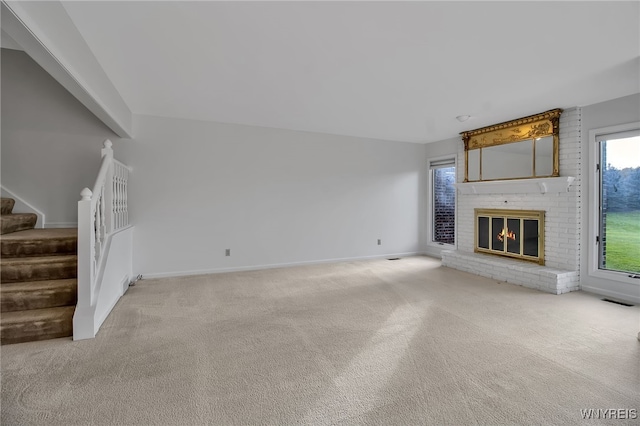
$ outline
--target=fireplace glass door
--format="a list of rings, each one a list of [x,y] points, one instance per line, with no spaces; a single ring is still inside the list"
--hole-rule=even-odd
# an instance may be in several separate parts
[[[522,238],[522,234],[521,219],[517,219],[507,218],[507,227],[505,228],[505,232],[503,232],[503,238],[507,244],[507,252],[514,254],[521,254],[522,250],[521,246]],[[537,236],[537,229],[536,231],[536,238]]]
[[[475,251],[522,259],[544,264],[544,212],[538,211],[502,210],[476,209],[476,244]]]

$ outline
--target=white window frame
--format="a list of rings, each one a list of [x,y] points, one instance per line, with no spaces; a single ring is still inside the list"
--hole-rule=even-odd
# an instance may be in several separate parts
[[[427,254],[439,256],[442,250],[452,250],[457,248],[458,240],[458,199],[459,195],[456,190],[455,198],[454,217],[455,224],[454,237],[454,244],[448,244],[433,241],[434,219],[433,209],[434,205],[433,176],[433,171],[431,167],[431,162],[447,160],[453,160],[453,164],[456,170],[456,178],[455,182],[456,184],[459,171],[458,169],[457,154],[450,154],[448,155],[427,158],[427,182],[428,202],[427,211],[426,238]]]
[[[597,168],[600,158],[598,137],[604,135],[636,130],[640,129],[640,122],[634,122],[625,124],[590,130],[589,133],[589,152],[588,175],[589,195],[588,218],[588,238],[587,242],[588,254],[588,262],[587,269],[589,277],[599,280],[607,287],[612,287],[605,281],[610,281],[631,285],[640,290],[640,279],[629,278],[629,273],[615,271],[603,270],[599,268],[599,247],[596,237],[599,236],[600,207],[599,192],[600,191],[599,172]]]

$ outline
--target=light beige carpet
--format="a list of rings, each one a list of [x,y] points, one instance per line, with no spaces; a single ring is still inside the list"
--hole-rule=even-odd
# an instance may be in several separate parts
[[[639,420],[582,421],[581,409],[640,409],[640,343],[636,338],[640,325],[639,307],[625,307],[601,301],[598,297],[581,292],[556,296],[440,267],[439,262],[424,256],[391,261],[376,260],[170,279],[142,280],[122,298],[94,340],[74,342],[67,339],[2,346],[2,425],[141,424],[182,425],[199,424],[541,424],[638,424]]]

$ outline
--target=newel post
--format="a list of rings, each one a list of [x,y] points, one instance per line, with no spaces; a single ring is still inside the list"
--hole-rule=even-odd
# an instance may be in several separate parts
[[[113,143],[108,139],[106,139],[103,143],[103,148],[101,152],[102,157],[105,157],[107,155],[111,157],[112,159],[113,155],[113,148],[112,150]]]
[[[74,340],[90,338],[95,336],[94,330],[93,317],[91,313],[93,280],[95,265],[95,217],[92,208],[92,200],[93,192],[88,188],[84,188],[80,193],[81,199],[78,203],[78,232],[77,255],[78,264],[77,269],[77,290],[78,300],[76,310],[73,321],[73,326]]]
[[[86,306],[91,306],[91,284],[93,280],[95,259],[95,239],[94,224],[95,219],[92,210],[92,191],[88,188],[84,188],[81,192],[81,199],[78,204],[78,303],[86,304]]]

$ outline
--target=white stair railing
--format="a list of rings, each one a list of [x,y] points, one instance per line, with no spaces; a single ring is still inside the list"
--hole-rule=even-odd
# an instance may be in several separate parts
[[[100,325],[95,322],[95,312],[109,248],[110,237],[122,230],[129,227],[128,210],[128,182],[131,169],[127,166],[113,158],[112,141],[105,140],[102,151],[102,160],[98,175],[92,190],[85,188],[80,193],[81,199],[78,203],[78,299],[74,321],[74,340],[94,337]]]

